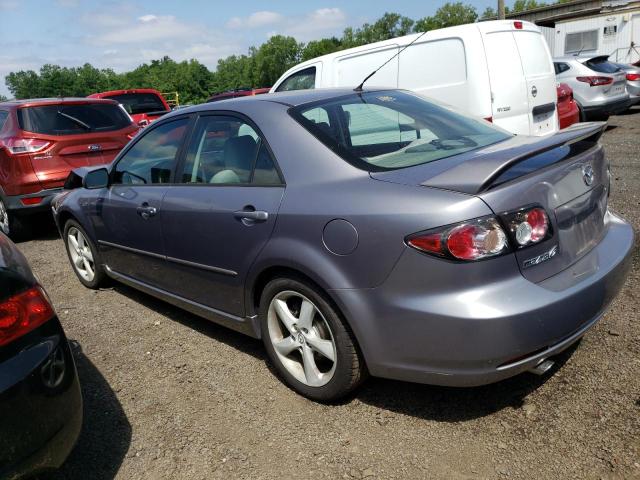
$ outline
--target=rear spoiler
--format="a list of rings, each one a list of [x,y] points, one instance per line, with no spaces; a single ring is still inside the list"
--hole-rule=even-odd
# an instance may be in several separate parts
[[[595,145],[603,134],[607,122],[588,122],[575,124],[548,137],[530,137],[531,141],[524,144],[519,144],[511,148],[498,148],[492,153],[492,145],[480,151],[482,155],[474,158],[472,167],[467,162],[463,162],[427,180],[421,185],[438,188],[451,189],[470,194],[478,194],[494,186],[496,181],[503,173],[519,163],[562,146],[569,146],[582,142]],[[469,167],[473,169],[473,180],[469,175]]]

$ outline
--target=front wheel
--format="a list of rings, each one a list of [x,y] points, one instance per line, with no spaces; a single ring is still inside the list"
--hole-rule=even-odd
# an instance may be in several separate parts
[[[335,401],[353,391],[366,376],[366,370],[352,333],[341,319],[335,308],[317,288],[299,280],[281,278],[270,281],[262,293],[260,305],[260,315],[263,341],[269,357],[284,382],[301,394],[313,400],[325,402]]]
[[[99,254],[95,246],[79,223],[73,220],[69,220],[65,225],[64,232],[64,239],[66,248],[70,262],[75,273],[82,284],[87,287],[93,289],[99,288],[105,282],[105,276]]]

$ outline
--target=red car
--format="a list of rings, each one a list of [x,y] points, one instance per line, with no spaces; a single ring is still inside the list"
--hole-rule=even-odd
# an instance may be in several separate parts
[[[70,98],[58,99],[19,100],[0,103],[0,231],[16,238],[28,223],[26,217],[30,214],[49,210],[49,204],[53,196],[60,191],[71,170],[75,168],[110,163],[139,129],[119,104],[111,100]]]
[[[580,121],[580,115],[578,107],[573,97],[573,91],[570,86],[564,83],[559,83],[557,86],[557,98],[558,96],[557,108],[560,125],[560,129],[564,129],[571,125]]]
[[[265,88],[257,88],[253,89],[249,88],[244,88],[232,90],[214,94],[207,100],[207,103],[245,96],[251,96],[269,93],[270,89],[269,87]]]
[[[95,98],[110,99],[122,104],[125,109],[137,124],[144,127],[172,110],[166,100],[158,90],[152,89],[131,89],[129,90],[118,90],[96,93],[88,96],[88,98]]]

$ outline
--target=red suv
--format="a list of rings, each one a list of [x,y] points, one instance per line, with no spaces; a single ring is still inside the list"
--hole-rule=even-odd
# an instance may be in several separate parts
[[[0,231],[14,237],[19,236],[25,224],[25,216],[32,213],[47,211],[51,199],[62,187],[72,168],[110,163],[139,129],[119,104],[111,100],[77,98],[73,99],[52,99],[20,100],[0,103]]]
[[[166,100],[158,90],[152,89],[131,89],[129,90],[120,90],[110,91],[92,94],[87,98],[101,98],[114,100],[121,104],[137,124],[141,126],[145,126],[172,110]]]

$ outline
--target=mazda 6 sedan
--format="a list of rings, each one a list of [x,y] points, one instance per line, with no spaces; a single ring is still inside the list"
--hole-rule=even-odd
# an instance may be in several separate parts
[[[553,356],[573,344],[597,322],[624,283],[634,239],[632,227],[607,208],[610,185],[609,167],[599,140],[604,123],[581,124],[543,138],[512,135],[482,120],[471,119],[405,91],[333,89],[272,94],[201,105],[167,114],[135,137],[109,167],[76,170],[67,181],[67,190],[53,201],[54,214],[66,245],[71,265],[83,285],[96,289],[110,277],[218,323],[263,340],[269,358],[284,382],[301,394],[318,401],[332,401],[354,390],[367,375],[442,385],[467,386],[491,383],[528,370],[541,374],[553,364]]]

